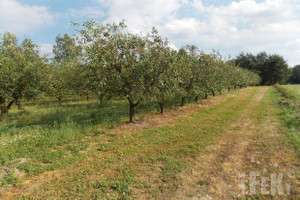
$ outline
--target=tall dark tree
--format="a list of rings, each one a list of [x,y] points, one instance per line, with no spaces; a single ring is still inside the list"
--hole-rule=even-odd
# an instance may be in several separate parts
[[[255,55],[248,53],[247,54],[243,53],[237,56],[235,60],[235,64],[241,67],[255,72],[259,74],[261,78],[261,84],[264,85],[272,85],[278,83],[283,84],[281,83],[285,83],[288,77],[289,73],[289,71],[287,63],[282,56],[276,54],[270,55],[265,52],[261,52],[256,55]]]
[[[250,53],[246,53],[242,52],[236,57],[235,62],[235,64],[241,66],[243,68],[245,68],[249,70],[258,72],[259,70],[258,68],[256,56]]]
[[[294,66],[291,70],[291,74],[288,81],[289,83],[300,84],[300,65],[298,65]]]
[[[264,80],[266,85],[273,85],[277,83],[281,84],[286,83],[287,80],[289,75],[289,71],[287,62],[285,61],[283,57],[275,54],[270,56],[266,63],[266,67],[268,71],[268,75],[266,80]]]

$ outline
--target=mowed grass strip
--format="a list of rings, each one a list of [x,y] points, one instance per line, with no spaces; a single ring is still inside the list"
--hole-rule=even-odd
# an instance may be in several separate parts
[[[125,136],[119,135],[107,135],[112,138],[106,143],[99,143],[98,151],[94,152],[92,156],[83,163],[75,167],[67,169],[62,176],[55,178],[44,184],[37,190],[26,190],[28,194],[20,198],[49,199],[117,199],[148,198],[154,198],[162,191],[178,187],[180,180],[180,173],[190,168],[193,159],[203,152],[207,146],[214,143],[217,136],[223,133],[230,128],[230,124],[238,118],[260,88],[248,88],[235,93],[235,95],[224,102],[215,106],[206,108],[187,117],[179,119],[179,123],[175,126],[148,130]]]

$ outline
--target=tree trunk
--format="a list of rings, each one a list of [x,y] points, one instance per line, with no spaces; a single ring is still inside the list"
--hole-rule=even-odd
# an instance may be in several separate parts
[[[88,94],[87,92],[86,97],[87,102],[89,102],[90,98],[89,92]]]
[[[203,98],[207,99],[208,97],[208,95],[206,91],[205,93],[205,97]]]
[[[6,108],[5,104],[2,104],[1,107],[1,121],[5,121],[7,117],[8,111]]]
[[[58,97],[59,105],[62,105],[62,96],[60,96]]]
[[[198,102],[199,98],[199,96],[198,94],[195,98],[195,102]]]
[[[1,104],[1,121],[5,121],[7,118],[8,112],[12,105],[13,105],[14,101],[9,102],[9,103],[6,107],[5,102],[5,100],[2,100],[0,106]]]
[[[15,101],[18,107],[19,112],[21,109],[22,111],[22,106],[21,99],[19,98],[17,99],[15,100],[17,101]]]
[[[222,93],[221,89],[219,92],[220,96]]]
[[[214,98],[215,95],[215,92],[213,91],[211,91]]]
[[[181,102],[181,106],[184,106],[185,105],[185,101],[186,97],[182,97]]]
[[[130,105],[129,116],[129,121],[131,124],[134,120],[135,112],[135,108],[139,103],[140,102],[134,103],[132,103],[134,102],[128,99]]]
[[[129,118],[130,123],[132,123],[134,119],[135,109],[134,108],[134,104],[130,102],[130,120]]]
[[[160,112],[162,115],[165,111],[165,100],[163,99],[159,102]]]
[[[230,92],[230,87],[228,87],[228,92]]]
[[[9,102],[9,103],[6,107],[7,111],[10,109],[14,102],[13,100]]]
[[[100,103],[100,107],[103,107],[104,105],[104,100],[103,102],[104,96],[105,95],[100,95],[99,97]]]

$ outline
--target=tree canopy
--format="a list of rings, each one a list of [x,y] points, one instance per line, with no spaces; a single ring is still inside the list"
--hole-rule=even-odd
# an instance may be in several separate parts
[[[100,105],[104,106],[103,100],[115,97],[128,100],[129,108],[129,122],[133,121],[138,104],[156,100],[160,108],[162,114],[165,110],[165,103],[167,99],[178,98],[183,107],[187,98],[192,98],[196,100],[212,95],[220,94],[225,90],[236,89],[258,84],[260,80],[259,76],[250,70],[256,69],[257,65],[249,70],[239,67],[233,62],[225,61],[217,51],[207,54],[193,45],[186,45],[178,51],[171,48],[168,40],[159,35],[158,31],[154,28],[147,34],[134,34],[129,32],[124,22],[103,25],[91,20],[77,25],[77,31],[74,39],[66,34],[62,36],[58,35],[53,50],[54,56],[50,63],[40,57],[37,46],[28,37],[19,45],[16,37],[12,34],[8,33],[1,35],[0,50],[0,102],[3,120],[6,116],[9,109],[15,101],[24,97],[36,94],[40,91],[46,94],[57,98],[60,105],[64,96],[68,94],[86,95],[88,101],[90,94],[97,95],[100,100]],[[282,57],[278,56],[268,57],[268,66],[281,73]],[[281,77],[274,73],[272,82],[281,81]],[[247,59],[240,59],[245,63],[252,63]]]
[[[272,55],[265,52],[261,52],[256,55],[255,55],[248,53],[243,53],[243,52],[234,59],[235,60],[235,64],[243,68],[250,70],[259,74],[261,78],[261,84],[264,85],[273,85],[277,83],[281,84],[286,83],[287,80],[289,76],[289,71],[287,62],[286,62],[282,56],[275,54]]]
[[[300,84],[300,65],[298,65],[294,66],[291,70],[291,74],[288,81],[290,83],[296,84]]]
[[[21,109],[20,101],[22,97],[31,98],[35,96],[37,92],[39,85],[41,77],[40,70],[43,65],[42,59],[40,58],[39,53],[38,46],[32,42],[31,38],[25,38],[20,45],[17,38],[14,34],[7,32],[0,36],[0,96],[1,116],[2,120],[6,118],[8,111],[16,101]]]

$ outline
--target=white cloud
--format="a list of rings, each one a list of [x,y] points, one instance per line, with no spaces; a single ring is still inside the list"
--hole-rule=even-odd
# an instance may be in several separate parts
[[[194,44],[207,51],[213,49],[217,49],[226,55],[230,54],[234,56],[242,51],[254,53],[261,51],[266,51],[270,53],[280,53],[288,59],[290,66],[300,62],[297,54],[300,50],[299,40],[300,30],[300,0],[237,0],[226,3],[228,1],[220,1],[219,5],[211,3],[217,1],[190,0],[90,0],[92,3],[88,6],[81,9],[69,9],[63,14],[59,14],[60,18],[83,18],[87,17],[94,18],[105,18],[104,23],[109,22],[117,22],[124,19],[127,25],[129,30],[136,33],[141,32],[145,33],[151,31],[152,26],[156,26],[161,34],[169,39],[173,46],[179,48],[185,44]],[[8,30],[19,33],[27,33],[33,30],[52,24],[55,18],[58,14],[52,14],[47,7],[39,6],[29,6],[18,3],[18,0],[0,0],[0,32],[4,30]],[[45,44],[43,48],[47,49]]]
[[[207,17],[201,20],[206,22],[207,26],[210,27],[212,33],[218,33],[215,31],[221,31],[230,33],[230,27],[236,27],[239,32],[239,34],[249,32],[253,33],[253,36],[263,36],[267,33],[271,33],[275,36],[283,35],[287,33],[292,33],[300,31],[299,24],[300,23],[299,18],[300,17],[295,10],[293,4],[287,1],[283,1],[279,0],[276,1],[272,0],[268,0],[262,3],[258,3],[253,0],[242,0],[239,2],[233,2],[226,6],[215,7],[213,6],[205,8],[205,14]],[[248,37],[250,35],[245,35]]]
[[[47,7],[41,6],[34,6],[24,5],[20,3],[16,0],[1,0],[0,7],[0,31],[8,31],[20,33],[27,33],[33,30],[49,25],[53,23],[54,17],[49,11]]]
[[[43,44],[39,44],[40,48],[39,47],[40,53],[41,56],[47,55],[51,57],[52,55],[53,46],[52,44],[44,43]]]
[[[206,8],[203,4],[201,0],[193,0],[192,5],[194,7],[199,11],[201,11],[201,12],[206,10]]]
[[[202,39],[200,34],[200,41],[207,44],[209,46],[218,47],[227,51],[244,51],[244,50],[256,53],[260,51],[266,51],[270,53],[280,53],[287,58],[290,64],[293,65],[297,62],[295,54],[300,51],[300,46],[293,46],[293,49],[285,44],[298,40],[300,33],[300,16],[296,9],[296,7],[300,5],[300,1],[269,0],[259,3],[253,0],[242,0],[238,2],[233,2],[225,6],[216,7],[212,6],[205,9],[205,14],[208,17],[203,20],[210,29],[209,39]],[[235,31],[230,27],[235,27]]]
[[[296,53],[300,51],[299,39],[300,31],[300,15],[296,8],[300,6],[300,1],[267,0],[261,3],[251,0],[242,0],[238,2],[233,2],[224,6],[204,6],[201,0],[195,0],[190,5],[196,9],[200,17],[184,18],[172,20],[166,23],[161,29],[176,45],[182,45],[183,43],[189,43],[196,44],[207,50],[212,49],[219,49],[222,53],[235,55],[242,51],[246,51],[254,53],[264,51],[281,54],[288,59],[289,65],[295,65],[297,62],[300,63],[299,57]]]
[[[94,18],[95,19],[100,18],[104,16],[104,12],[101,8],[95,7],[86,7],[80,10],[73,9],[69,9],[67,12],[67,15],[73,18],[84,17]]]
[[[107,8],[107,18],[105,22],[119,21],[125,19],[126,23],[131,31],[138,32],[146,32],[150,31],[152,26],[156,26],[161,33],[168,38],[178,48],[185,44],[195,44],[207,51],[213,49],[217,49],[226,55],[230,54],[234,56],[242,51],[247,51],[253,53],[264,51],[271,53],[280,53],[288,59],[291,66],[300,61],[295,54],[300,51],[300,47],[298,41],[300,33],[300,16],[299,12],[300,0],[265,0],[260,2],[253,0],[241,0],[217,6],[204,4],[202,0],[154,0],[150,1],[146,0],[111,0],[107,1],[101,0],[96,0],[103,6]]]
[[[197,39],[200,34],[203,35],[207,34],[209,30],[205,23],[202,22],[194,18],[186,18],[182,19],[175,19],[171,20],[167,23],[159,27],[160,30],[172,40],[170,41],[176,41],[177,45],[180,44],[184,44],[191,43],[191,41]]]
[[[109,0],[111,1],[106,1],[103,5],[107,6],[108,10],[108,17],[106,21],[110,22],[115,21],[115,22],[120,21],[124,19],[129,26],[129,29],[134,32],[146,31],[150,31],[152,26],[161,24],[172,19],[176,11],[180,8],[181,4],[181,0],[151,0],[153,1],[145,0],[130,0],[126,1],[122,0]],[[100,3],[103,3],[103,0],[99,0]]]

